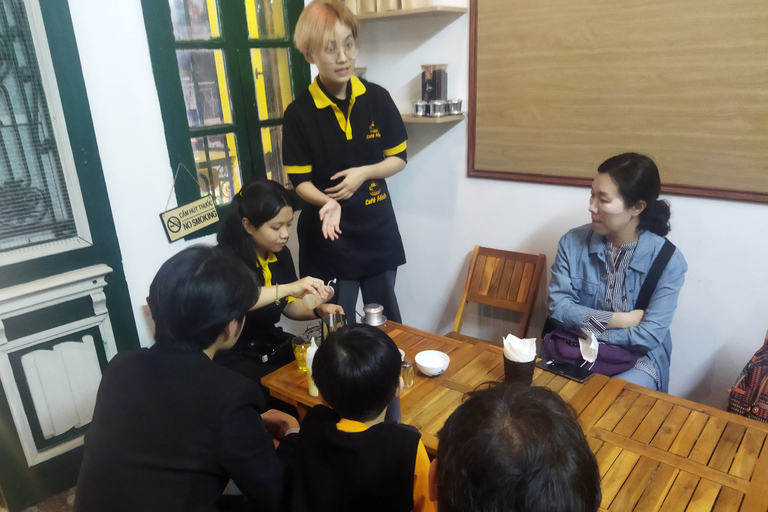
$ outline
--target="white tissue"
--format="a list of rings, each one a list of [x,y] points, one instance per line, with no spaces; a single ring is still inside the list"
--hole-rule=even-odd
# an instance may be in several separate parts
[[[503,347],[504,357],[509,360],[515,362],[529,362],[534,360],[536,356],[536,339],[534,338],[521,339],[509,333],[503,340]]]
[[[579,337],[580,350],[582,357],[585,361],[585,362],[594,363],[597,357],[599,349],[599,343],[596,338],[594,334],[590,332],[589,335],[589,340]]]

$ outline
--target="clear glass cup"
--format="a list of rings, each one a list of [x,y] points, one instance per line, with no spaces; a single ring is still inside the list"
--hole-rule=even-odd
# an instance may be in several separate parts
[[[405,388],[409,388],[413,386],[414,380],[414,374],[413,363],[410,361],[403,361],[401,367],[401,376],[403,379]]]
[[[306,353],[311,344],[311,337],[307,337],[306,334],[294,337],[292,341],[293,352],[299,369],[303,372],[307,372]]]

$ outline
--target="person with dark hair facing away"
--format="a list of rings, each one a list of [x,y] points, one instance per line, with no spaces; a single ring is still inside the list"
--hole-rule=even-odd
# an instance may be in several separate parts
[[[600,476],[597,463],[577,420],[570,408],[558,394],[546,388],[527,386],[517,383],[494,385],[469,393],[465,401],[449,417],[438,435],[439,441],[437,456],[432,462],[429,475],[431,498],[436,501],[438,512],[596,512],[601,502]]]
[[[256,180],[245,185],[232,200],[228,215],[220,226],[217,236],[218,246],[232,253],[250,269],[261,287],[259,299],[247,314],[243,331],[234,347],[218,353],[214,361],[244,375],[257,382],[264,376],[293,360],[291,340],[294,336],[277,325],[282,315],[294,320],[312,320],[328,314],[345,312],[339,305],[324,303],[332,297],[326,295],[324,281],[308,276],[298,280],[287,243],[294,217],[294,205],[292,197],[282,185],[270,180]],[[308,307],[301,298],[308,294],[313,295],[319,305],[313,309]]]
[[[344,512],[349,511],[386,512],[433,511],[434,507],[428,496],[429,460],[419,432],[414,427],[383,421],[389,400],[401,393],[403,385],[400,375],[401,357],[396,345],[388,335],[377,328],[364,324],[344,326],[324,340],[314,356],[312,374],[321,397],[326,404],[313,407],[304,418],[290,466],[285,510],[293,512],[325,511]]]
[[[262,415],[264,397],[255,382],[211,362],[217,351],[233,346],[241,331],[245,315],[258,297],[258,283],[244,264],[215,247],[199,245],[182,250],[163,264],[151,284],[148,302],[155,325],[155,346],[117,354],[105,369],[97,396],[93,419],[85,438],[85,451],[78,482],[74,510],[78,512],[207,512],[238,509],[225,508],[224,488],[231,478],[249,501],[241,509],[278,510],[284,478],[270,433],[281,439],[299,424],[292,416],[271,409]]]
[[[569,331],[594,334],[599,342],[617,346],[639,354],[634,367],[614,376],[649,388],[667,392],[672,347],[670,329],[687,266],[680,249],[675,250],[661,275],[646,310],[634,309],[641,287],[670,230],[670,208],[668,202],[658,199],[661,185],[658,168],[650,158],[636,153],[624,153],[602,162],[592,183],[589,209],[592,223],[570,230],[561,238],[551,272],[548,305],[552,321]]]

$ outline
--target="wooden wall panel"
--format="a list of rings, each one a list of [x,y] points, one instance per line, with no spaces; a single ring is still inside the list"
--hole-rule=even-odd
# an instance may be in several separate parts
[[[470,124],[469,176],[588,185],[598,165],[610,156],[627,151],[643,152],[657,161],[666,192],[768,202],[768,7],[759,0],[476,0],[471,5]]]

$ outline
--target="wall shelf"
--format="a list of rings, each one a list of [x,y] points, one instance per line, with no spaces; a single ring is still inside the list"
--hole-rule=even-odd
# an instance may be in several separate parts
[[[422,8],[403,10],[396,10],[381,12],[358,14],[357,17],[359,21],[393,18],[427,16],[437,14],[463,14],[468,12],[468,9],[463,7],[441,6],[431,6]]]
[[[454,123],[465,119],[465,114],[453,115],[448,115],[437,117],[433,117],[415,116],[411,114],[402,114],[403,122],[407,124],[433,124]]]

